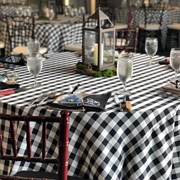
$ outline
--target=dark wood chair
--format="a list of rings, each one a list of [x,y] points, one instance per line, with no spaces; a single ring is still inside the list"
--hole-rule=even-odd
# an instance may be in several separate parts
[[[180,47],[180,11],[178,10],[168,11],[166,22],[167,20],[167,31],[166,46],[166,50],[169,51],[172,49],[170,48],[175,48]]]
[[[35,24],[34,20],[34,16],[33,15],[31,16],[6,16],[7,30],[10,49],[11,54],[18,54],[22,53],[26,55],[28,54],[28,51],[27,44],[30,39],[34,39],[35,37],[34,30]],[[48,48],[42,47],[40,49],[40,53],[42,54],[46,53],[47,49]]]
[[[118,31],[119,35],[120,36],[116,37],[115,42],[115,49],[119,51],[120,52],[124,50],[124,51],[129,52],[133,52],[135,53],[137,49],[138,41],[138,36],[139,28],[134,28],[136,29],[122,29]]]
[[[127,8],[119,7],[115,9],[115,25],[114,23],[116,31],[123,29],[129,29],[131,28],[132,14],[132,10],[131,8]]]
[[[19,172],[13,176],[7,175],[0,175],[0,179],[4,180],[5,179],[13,180],[16,179],[21,180],[36,179],[36,178],[40,179],[44,178],[48,179],[69,180],[77,180],[79,179],[84,180],[81,178],[75,177],[71,177],[67,176],[68,170],[68,156],[69,134],[69,112],[65,110],[61,112],[61,117],[48,117],[42,116],[16,115],[12,115],[0,114],[0,119],[1,119],[6,123],[10,123],[10,127],[11,131],[10,132],[12,141],[11,145],[12,145],[13,154],[8,154],[4,153],[6,152],[3,146],[3,140],[2,131],[0,134],[0,144],[1,160],[14,161],[31,162],[38,163],[36,162],[57,164],[58,168],[58,170],[57,174],[50,173],[46,172],[28,171],[23,171]],[[46,149],[47,127],[49,123],[59,123],[59,145],[58,143],[59,150],[58,157],[56,158],[51,157],[47,157]],[[41,123],[42,127],[42,156],[38,157],[34,155],[32,155],[32,149],[31,144],[32,140],[31,136],[32,134],[30,130],[30,122],[32,122]],[[25,124],[26,130],[27,151],[27,155],[18,156],[18,150],[17,141],[16,126],[20,121]]]
[[[6,36],[5,25],[6,24],[5,21],[4,17],[1,15],[0,16],[0,57],[4,57],[5,55],[5,40]]]
[[[163,14],[165,9],[166,9],[167,5],[160,2],[159,3],[152,5],[151,4],[148,6],[144,6],[144,24],[139,24],[139,42],[138,51],[142,53],[144,53],[145,52],[144,47],[145,41],[147,37],[157,37],[158,39],[158,50],[162,50],[161,37],[161,26]]]

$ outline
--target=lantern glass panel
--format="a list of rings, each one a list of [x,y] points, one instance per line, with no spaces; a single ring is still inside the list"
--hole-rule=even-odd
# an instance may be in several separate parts
[[[101,42],[102,46],[103,51],[102,49],[102,54],[103,58],[101,57],[103,60],[103,65],[111,63],[113,63],[114,59],[114,31],[109,31],[111,32],[103,32],[102,34],[102,38]]]
[[[94,57],[94,46],[96,39],[95,40],[96,35],[95,37],[95,32],[91,31],[85,31],[85,42],[84,46],[85,50],[85,57],[86,63],[93,63]]]

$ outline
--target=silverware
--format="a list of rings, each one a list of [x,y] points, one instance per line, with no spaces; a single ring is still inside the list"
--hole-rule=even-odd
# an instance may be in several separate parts
[[[50,92],[49,94],[40,100],[40,102],[35,106],[39,106],[45,103],[43,102],[47,99],[53,99],[62,94],[65,94],[61,92]]]
[[[123,100],[120,100],[117,95],[114,95],[114,100],[117,106],[118,104],[119,106],[119,110],[122,112],[124,108],[123,107],[122,102],[123,104]]]
[[[31,106],[35,104],[36,103],[37,103],[36,106],[39,106],[45,103],[43,102],[48,99],[53,99],[60,95],[65,94],[64,92],[60,92],[50,91],[42,94],[38,97],[34,99],[30,102],[28,106]]]

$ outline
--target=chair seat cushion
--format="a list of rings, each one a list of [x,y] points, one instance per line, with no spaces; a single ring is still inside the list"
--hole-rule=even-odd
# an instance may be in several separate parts
[[[40,178],[54,179],[59,180],[58,177],[58,175],[53,173],[45,172],[28,171],[27,171],[22,171],[17,173],[13,176],[25,177]],[[68,176],[68,180],[88,180],[86,179],[81,178],[77,177],[74,177]]]
[[[115,23],[115,30],[116,30],[120,29],[118,30],[123,29],[127,29],[128,27],[128,25],[127,24]]]
[[[155,31],[156,30],[160,30],[160,24],[145,24],[147,25],[143,24],[140,24],[139,27],[141,29],[149,31],[154,30]]]
[[[167,25],[167,28],[170,29],[176,30],[180,30],[180,23],[175,23]]]
[[[128,42],[127,44],[126,39],[122,38],[117,38],[116,40],[116,44],[115,42],[116,46],[127,46]]]
[[[19,47],[15,47],[12,52],[12,54],[19,54],[24,53],[22,54],[26,55],[28,54],[28,50],[27,46],[17,46]],[[38,51],[42,54],[46,53],[47,52],[47,48],[43,47],[40,47],[40,51]]]
[[[3,49],[5,47],[5,43],[2,41],[0,41],[0,49]]]
[[[68,51],[77,51],[82,50],[82,44],[67,44],[69,45],[65,45],[64,49]]]

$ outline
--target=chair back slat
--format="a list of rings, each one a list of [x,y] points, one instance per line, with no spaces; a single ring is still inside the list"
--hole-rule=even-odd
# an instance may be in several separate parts
[[[4,150],[3,139],[1,129],[0,131],[0,149],[1,151],[0,152],[2,157],[4,154]]]
[[[124,51],[132,52],[136,52],[138,43],[138,38],[139,28],[134,28],[136,29],[126,29],[118,30],[119,36],[120,37],[116,38],[115,45],[115,49],[119,51],[126,50]]]
[[[47,133],[46,124],[47,123],[43,122],[42,135],[42,147],[43,145],[42,150],[42,158],[45,159],[46,155],[46,143]]]
[[[15,158],[17,155],[17,141],[15,127],[14,128],[14,123],[12,120],[10,123],[11,136],[12,140],[11,138],[12,142],[13,151]]]
[[[0,130],[0,145],[1,159],[4,160],[20,161],[27,162],[33,162],[48,163],[57,164],[58,166],[58,173],[59,179],[66,180],[67,180],[68,164],[68,156],[69,134],[69,111],[63,110],[65,111],[61,111],[61,117],[53,117],[37,116],[21,115],[23,116],[16,115],[12,115],[0,114],[0,119],[5,121],[3,122],[7,123],[5,122],[10,122],[10,126],[11,130],[10,133],[13,140],[12,143],[13,154],[6,154],[4,150],[3,143],[3,130]],[[58,123],[59,127],[59,154],[57,158],[51,157],[47,157],[46,149],[47,133],[47,127],[48,123]],[[41,125],[42,127],[42,145],[43,143],[42,150],[42,156],[40,157],[33,156],[31,153],[31,149],[32,133],[30,127],[31,122],[35,122]],[[15,127],[19,128],[18,127],[18,123],[23,123],[23,124],[26,128],[25,127],[28,153],[27,155],[18,154],[17,142],[16,135],[15,133],[17,129]],[[0,179],[4,179],[2,178],[6,175],[0,175]],[[11,176],[7,176],[5,177],[9,177]],[[17,135],[18,137],[18,132]]]
[[[28,158],[31,158],[31,137],[30,126],[30,122],[28,121],[26,121],[26,130],[27,134],[26,138],[27,146]]]

